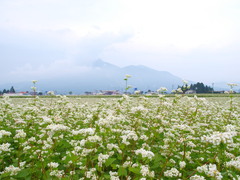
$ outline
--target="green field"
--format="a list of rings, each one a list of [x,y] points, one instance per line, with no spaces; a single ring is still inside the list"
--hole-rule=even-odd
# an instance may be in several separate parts
[[[172,96],[136,96],[130,97],[125,95],[120,97],[104,96],[39,97],[35,98],[4,97],[0,99],[0,179],[104,179],[116,180],[121,179],[134,179],[138,180],[151,179],[188,179],[192,180],[215,179],[239,179],[240,169],[240,97],[236,95],[230,96],[222,95],[218,96],[204,95],[204,97],[191,97],[180,95]]]
[[[74,96],[65,96],[67,97],[73,101],[84,103],[88,103],[92,104],[101,101],[101,99],[106,99],[107,101],[111,101],[117,98],[121,98],[122,97],[121,95],[113,96],[103,96],[105,95],[99,96],[92,96],[80,95],[76,96],[72,95]],[[228,94],[197,94],[195,95],[191,94],[189,95],[185,95],[183,96],[192,97],[196,96],[200,98],[205,98],[209,101],[212,102],[216,102],[221,104],[223,105],[228,103],[226,102],[230,100],[230,95]],[[34,96],[12,96],[14,97],[10,97],[13,103],[23,103],[27,102],[31,99],[34,99]],[[55,98],[60,98],[57,96],[39,96],[40,99],[46,99],[46,101],[54,101]],[[232,98],[237,102],[240,102],[240,94],[231,94]],[[172,94],[168,94],[164,96],[170,99],[175,97],[176,96]],[[154,95],[150,96],[146,96],[144,97],[151,98],[158,98],[158,95]],[[138,98],[142,96],[133,95],[129,97]]]

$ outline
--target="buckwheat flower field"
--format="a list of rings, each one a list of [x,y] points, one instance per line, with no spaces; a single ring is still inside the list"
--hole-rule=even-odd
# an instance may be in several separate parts
[[[102,179],[109,179],[113,180],[124,179],[135,179],[139,180],[152,179],[186,179],[195,180],[214,179],[218,180],[225,179],[240,180],[240,103],[231,97],[224,105],[210,101],[204,98],[190,97],[180,95],[170,98],[163,96],[155,98],[140,97],[134,98],[125,96],[109,100],[103,98],[95,103],[84,102],[80,99],[67,98],[63,96],[51,99],[37,98],[21,101],[21,103],[13,103],[11,99],[4,97],[0,99],[0,179]]]

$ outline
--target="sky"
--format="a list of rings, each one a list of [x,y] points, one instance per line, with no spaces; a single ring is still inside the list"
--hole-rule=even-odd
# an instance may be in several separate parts
[[[28,81],[33,79],[57,77],[63,75],[72,75],[88,70],[91,63],[98,59],[122,67],[130,65],[144,65],[162,71],[167,71],[183,79],[208,83],[219,82],[240,82],[240,0],[100,0],[4,0],[0,0],[0,63],[1,68],[0,75],[0,84],[15,82]]]

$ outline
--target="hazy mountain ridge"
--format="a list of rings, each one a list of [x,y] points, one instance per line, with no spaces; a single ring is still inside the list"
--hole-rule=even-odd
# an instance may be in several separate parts
[[[170,91],[177,88],[179,84],[182,85],[182,79],[166,71],[160,71],[141,65],[133,65],[127,66],[122,68],[117,66],[101,60],[98,60],[89,65],[89,70],[85,72],[79,72],[77,75],[71,76],[64,74],[60,77],[47,79],[41,79],[37,82],[37,86],[38,90],[43,92],[52,90],[58,93],[66,94],[71,91],[75,94],[82,94],[87,91],[91,91],[93,92],[101,90],[117,90],[124,91],[125,87],[125,83],[124,79],[126,74],[130,74],[132,77],[128,79],[128,84],[133,87],[130,92],[134,90],[134,88],[145,91],[150,90],[156,91],[159,87],[166,87]],[[9,87],[13,85],[16,91],[31,91],[32,84],[30,79],[29,82],[13,83],[5,84],[0,86],[1,89]]]

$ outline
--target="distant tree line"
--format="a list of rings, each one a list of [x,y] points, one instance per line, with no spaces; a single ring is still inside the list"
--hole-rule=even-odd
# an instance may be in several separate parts
[[[212,93],[213,92],[213,88],[209,86],[205,85],[202,83],[199,82],[195,84],[191,84],[190,86],[190,90],[195,90],[197,94],[198,93]]]
[[[6,93],[15,93],[15,90],[13,86],[9,89],[2,89],[4,90],[0,91],[0,95],[2,95]]]
[[[192,90],[197,92],[195,93],[212,93],[214,90],[212,87],[205,85],[201,82],[197,82],[196,84],[192,84],[186,88],[186,86],[178,87],[181,88],[183,92],[186,92],[188,90]]]
[[[202,83],[199,82],[195,84],[191,84],[190,86],[190,90],[195,90],[197,94],[198,93],[212,93],[214,89],[212,87],[205,85]]]

